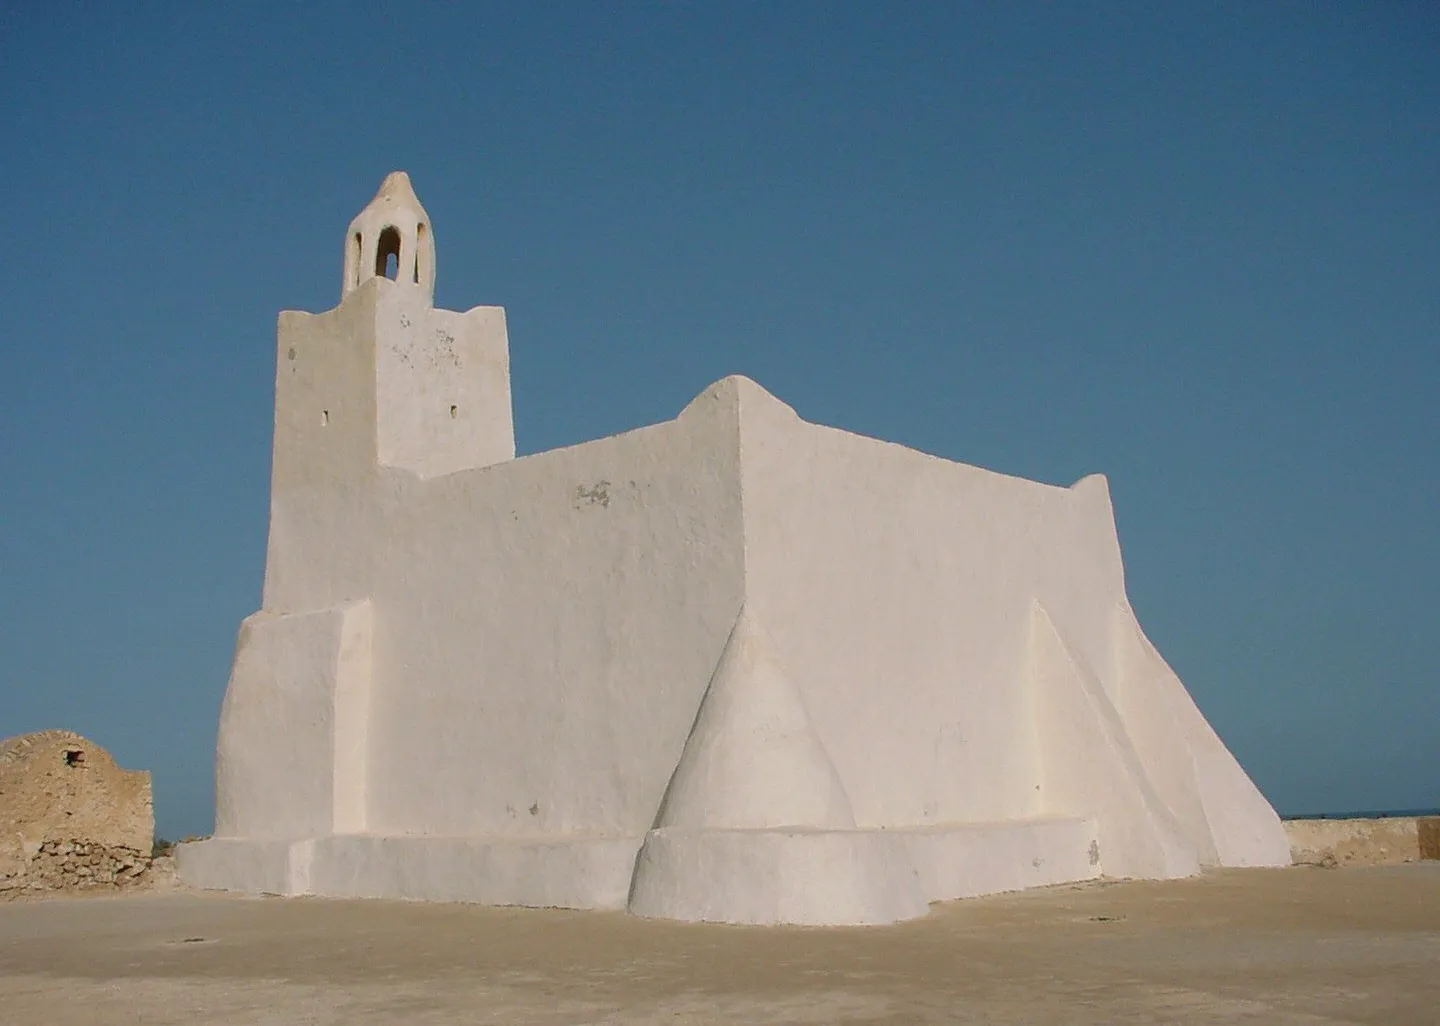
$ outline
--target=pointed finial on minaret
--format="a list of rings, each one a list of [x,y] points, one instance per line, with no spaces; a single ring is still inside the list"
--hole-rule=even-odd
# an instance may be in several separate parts
[[[342,287],[342,299],[366,280],[377,277],[386,277],[400,283],[424,289],[426,297],[433,302],[435,275],[435,245],[429,217],[414,191],[408,176],[404,171],[395,171],[386,176],[374,198],[352,221],[347,232]]]

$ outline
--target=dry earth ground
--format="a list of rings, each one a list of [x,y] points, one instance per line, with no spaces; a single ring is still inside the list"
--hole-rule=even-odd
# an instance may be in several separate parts
[[[188,893],[18,902],[0,907],[0,1023],[76,1024],[533,1023],[1064,1023],[1440,1024],[1440,862],[1398,867],[1224,871],[1181,882],[1092,884],[950,903],[921,920],[885,928],[763,929],[645,921],[619,914],[313,899],[242,898]]]

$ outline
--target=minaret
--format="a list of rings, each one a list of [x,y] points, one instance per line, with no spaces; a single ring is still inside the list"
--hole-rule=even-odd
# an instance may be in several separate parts
[[[352,220],[346,235],[342,295],[337,307],[319,314],[285,311],[279,317],[270,549],[266,580],[266,608],[325,608],[353,593],[354,555],[334,542],[346,530],[336,526],[370,514],[375,507],[371,487],[381,474],[391,476],[393,487],[419,487],[423,481],[507,462],[515,457],[505,310],[495,305],[458,312],[434,307],[435,248],[430,220],[403,171],[388,174],[374,199]]]
[[[375,197],[352,221],[347,232],[342,285],[342,299],[370,278],[383,277],[398,282],[420,286],[429,300],[433,302],[435,279],[435,245],[429,217],[414,191],[408,176],[403,170],[387,175]]]

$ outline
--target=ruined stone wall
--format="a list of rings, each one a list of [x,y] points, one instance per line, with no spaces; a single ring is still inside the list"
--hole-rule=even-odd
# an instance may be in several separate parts
[[[0,891],[121,885],[142,875],[149,866],[153,839],[153,810],[150,773],[120,769],[106,750],[74,732],[52,730],[0,740]]]
[[[150,852],[123,847],[67,840],[48,840],[22,865],[8,873],[0,872],[0,897],[12,897],[50,891],[107,891],[150,886],[158,879],[168,875],[169,858],[152,859]]]

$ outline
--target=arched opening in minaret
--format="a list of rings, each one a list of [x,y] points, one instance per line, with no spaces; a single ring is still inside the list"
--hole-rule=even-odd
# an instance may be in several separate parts
[[[417,237],[416,256],[414,264],[413,281],[418,285],[421,281],[421,261],[425,259],[426,250],[425,245],[429,227],[423,222],[417,226]]]
[[[350,287],[355,287],[359,285],[362,269],[363,238],[361,232],[355,232],[352,239],[352,251],[348,266],[352,269],[350,276]]]
[[[399,261],[401,245],[401,235],[395,227],[387,226],[380,233],[377,245],[375,275],[397,280],[399,273]]]

